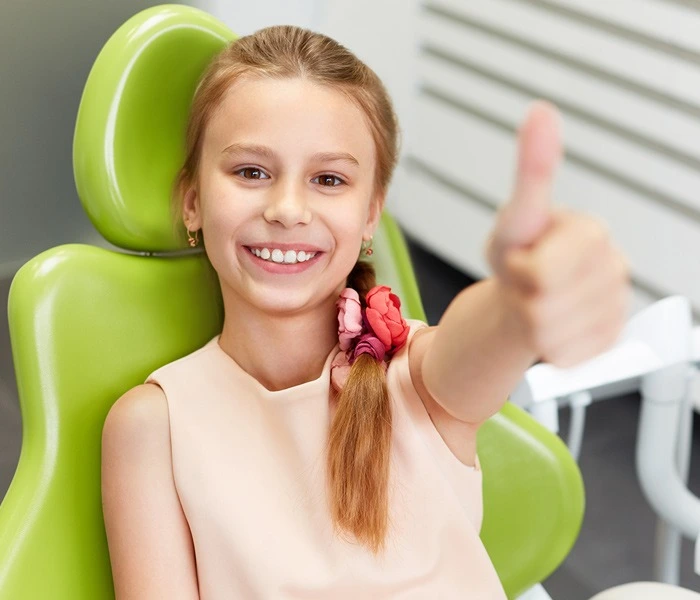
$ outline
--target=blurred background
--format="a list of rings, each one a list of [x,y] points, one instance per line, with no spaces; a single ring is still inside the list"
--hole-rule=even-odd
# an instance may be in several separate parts
[[[700,0],[481,0],[259,0],[254,3],[212,0],[188,3],[213,13],[241,35],[270,24],[291,23],[321,31],[341,41],[378,72],[394,99],[403,130],[403,153],[389,197],[389,207],[408,235],[430,323],[436,323],[456,291],[488,274],[482,250],[498,206],[508,198],[514,170],[516,130],[532,99],[547,98],[561,109],[566,155],[556,182],[556,202],[603,217],[630,260],[634,290],[634,311],[672,293],[687,296],[700,316],[700,280],[696,258],[700,241]],[[27,259],[57,244],[76,242],[106,246],[83,212],[73,184],[71,146],[80,95],[92,63],[109,36],[132,14],[158,3],[133,0],[67,0],[51,3],[28,0],[4,0],[0,6],[0,83],[0,305],[5,306],[12,275]],[[553,597],[580,600],[615,584],[651,578],[655,518],[641,494],[633,466],[639,398],[634,394],[590,406],[580,463],[587,490],[587,512],[581,535],[568,560],[544,585]],[[21,423],[4,309],[0,316],[0,499],[5,494],[17,462],[21,441]],[[684,545],[681,584],[700,592],[700,579],[692,571],[692,544]],[[691,490],[700,493],[700,477],[691,466]],[[561,415],[563,429],[568,421],[565,409]]]

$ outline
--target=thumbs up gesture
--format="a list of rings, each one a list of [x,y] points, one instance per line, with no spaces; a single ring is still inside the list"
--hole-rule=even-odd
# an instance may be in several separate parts
[[[561,155],[558,111],[551,105],[540,101],[533,105],[519,131],[517,174],[512,198],[500,210],[486,248],[486,256],[492,268],[508,313],[512,317],[513,332],[541,360],[562,368],[571,367],[606,350],[617,340],[626,319],[631,293],[626,259],[613,243],[604,224],[597,218],[553,206],[551,198],[555,171]]]

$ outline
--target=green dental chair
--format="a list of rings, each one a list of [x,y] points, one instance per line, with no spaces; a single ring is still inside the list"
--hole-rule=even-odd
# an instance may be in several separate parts
[[[169,206],[172,183],[184,153],[184,125],[196,83],[207,62],[235,36],[222,24],[198,9],[166,4],[135,15],[112,36],[95,62],[81,101],[74,140],[74,168],[78,191],[85,210],[101,234],[120,252],[73,243],[46,251],[25,264],[13,280],[9,300],[9,319],[23,423],[23,442],[18,468],[0,508],[0,600],[96,600],[114,597],[100,496],[100,455],[102,424],[112,404],[127,389],[142,382],[150,371],[203,345],[220,330],[223,314],[217,279],[202,253],[189,253],[184,239],[174,232]],[[577,536],[583,516],[583,487],[578,469],[563,443],[518,408],[509,404],[480,431],[479,452],[484,472],[484,519],[482,537],[510,599],[516,597],[547,577],[565,559]],[[390,285],[402,299],[409,318],[425,318],[405,242],[391,217],[385,214],[374,246],[380,282]]]

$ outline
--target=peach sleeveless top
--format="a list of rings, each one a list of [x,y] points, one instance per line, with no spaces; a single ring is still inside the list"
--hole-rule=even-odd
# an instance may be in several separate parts
[[[377,557],[355,541],[335,535],[327,506],[325,479],[326,446],[333,401],[330,384],[330,368],[339,346],[328,355],[320,378],[280,391],[268,391],[221,349],[217,336],[202,348],[155,371],[146,381],[158,384],[166,394],[169,412],[174,481],[193,539],[201,599],[291,600],[295,599],[386,600],[504,600],[506,596],[479,536],[482,517],[481,470],[461,464],[441,439],[410,379],[407,345],[393,357],[386,374],[393,412],[390,488],[390,532],[384,553]],[[409,320],[411,335],[425,323]]]

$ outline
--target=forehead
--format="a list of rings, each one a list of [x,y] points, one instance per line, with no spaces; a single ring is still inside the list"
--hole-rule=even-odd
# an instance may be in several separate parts
[[[359,106],[343,93],[330,87],[299,78],[274,79],[268,78],[244,78],[230,87],[207,125],[204,140],[204,152],[218,154],[233,143],[258,144],[268,146],[277,154],[293,156],[299,159],[321,152],[348,152],[356,158],[362,170],[374,166],[375,146],[365,114]]]

